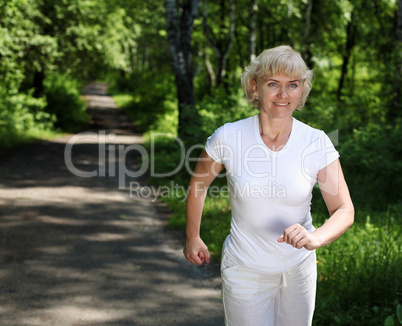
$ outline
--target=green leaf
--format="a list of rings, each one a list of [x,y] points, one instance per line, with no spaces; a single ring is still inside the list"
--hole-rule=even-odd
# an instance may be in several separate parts
[[[402,324],[402,305],[398,304],[396,308],[396,312],[399,323]]]
[[[388,316],[385,321],[384,324],[384,326],[394,326],[395,324],[392,316]]]

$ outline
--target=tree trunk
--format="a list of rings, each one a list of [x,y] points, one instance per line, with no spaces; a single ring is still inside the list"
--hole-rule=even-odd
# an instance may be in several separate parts
[[[258,5],[257,0],[252,0],[250,1],[249,14],[249,57],[250,61],[254,60],[256,57],[256,34],[255,29],[256,31],[256,14],[258,9]]]
[[[235,5],[234,0],[229,0],[229,27],[228,34],[226,39],[220,38],[219,39],[214,36],[212,30],[208,25],[208,21],[207,0],[205,0],[204,3],[203,22],[203,26],[205,35],[208,42],[212,48],[215,54],[217,62],[216,82],[217,86],[226,86],[225,82],[227,63],[229,56],[231,50],[233,45],[235,30]],[[226,15],[225,5],[226,1],[225,0],[221,0],[221,32],[224,28],[224,19]]]
[[[396,67],[393,91],[393,99],[391,107],[388,113],[388,121],[395,123],[397,118],[401,116],[402,104],[402,89],[401,91],[402,85],[402,0],[399,0],[399,6],[397,18],[396,39],[395,50],[396,64],[395,69]]]
[[[211,63],[209,59],[209,54],[207,50],[206,55],[205,62],[208,73],[209,74],[211,87],[215,87],[216,85],[216,77]]]
[[[235,31],[235,5],[234,0],[229,0],[229,31],[226,43],[226,47],[223,50],[222,63],[222,67],[220,75],[220,84],[225,84],[226,87],[226,81],[224,80],[226,76],[227,70],[227,64],[230,52],[233,46],[234,37]]]
[[[176,9],[176,0],[165,0],[167,19],[167,29],[168,39],[172,56],[175,79],[178,95],[179,114],[178,129],[178,136],[185,142],[194,139],[194,133],[199,130],[200,122],[195,106],[195,102],[193,86],[192,53],[191,42],[194,18],[198,15],[199,0],[189,0],[185,1],[181,4],[180,11],[181,15],[179,25]]]
[[[292,16],[293,12],[293,7],[292,0],[288,0],[288,17],[290,18]]]
[[[343,62],[341,70],[341,76],[339,82],[337,93],[337,97],[340,102],[341,100],[342,90],[344,86],[345,81],[348,71],[348,66],[350,58],[353,48],[355,44],[355,31],[354,16],[353,11],[351,15],[351,19],[348,23],[347,28],[347,37],[344,54],[343,55]]]
[[[43,71],[44,70],[37,71],[39,70],[35,71],[33,79],[33,85],[34,91],[33,96],[37,98],[41,97],[43,95],[44,89],[44,83],[45,75]]]
[[[313,5],[314,0],[308,0],[308,1],[305,8],[304,15],[304,24],[302,40],[302,56],[306,63],[309,68],[312,69],[313,67],[311,48],[311,39],[310,35],[311,25],[311,21]]]

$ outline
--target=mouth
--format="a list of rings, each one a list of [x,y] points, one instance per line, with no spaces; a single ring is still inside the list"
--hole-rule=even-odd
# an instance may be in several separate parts
[[[275,105],[282,106],[286,106],[290,104],[289,102],[285,103],[278,103],[274,102]]]

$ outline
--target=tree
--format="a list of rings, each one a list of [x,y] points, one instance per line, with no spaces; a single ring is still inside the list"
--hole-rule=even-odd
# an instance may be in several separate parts
[[[167,33],[173,62],[173,66],[178,96],[179,115],[178,130],[178,134],[181,139],[186,142],[194,140],[194,135],[200,128],[200,120],[195,105],[195,101],[193,85],[192,48],[191,43],[194,20],[198,14],[199,4],[199,0],[189,0],[183,1],[179,8],[180,14],[180,25],[177,18],[176,0],[165,0],[167,20]]]
[[[355,16],[354,9],[351,14],[350,20],[348,22],[346,28],[346,38],[345,47],[343,52],[342,59],[341,76],[339,80],[338,88],[337,93],[337,97],[339,101],[341,100],[342,90],[344,86],[345,79],[347,75],[348,71],[348,67],[352,52],[355,45],[356,35],[356,29]]]
[[[233,46],[235,29],[235,4],[234,0],[229,0],[229,22],[227,28],[225,24],[225,18],[227,15],[226,2],[225,0],[221,0],[218,9],[218,14],[219,28],[216,29],[220,32],[215,33],[208,22],[209,18],[208,7],[208,1],[204,0],[203,23],[203,29],[207,40],[214,52],[216,59],[216,86],[228,86],[225,82],[225,78],[227,74],[227,64],[230,52]],[[223,32],[227,29],[227,33]]]
[[[395,123],[396,117],[401,116],[402,102],[402,0],[399,0],[399,4],[398,8],[396,28],[395,53],[396,68],[395,73],[394,88],[392,104],[388,114],[388,118],[391,122]]]
[[[250,1],[249,14],[249,22],[248,26],[249,30],[249,60],[254,60],[256,56],[256,31],[255,33],[256,27],[256,16],[258,8],[258,4],[257,0],[252,0]]]
[[[302,50],[301,53],[307,65],[310,69],[313,68],[312,53],[311,48],[312,38],[310,34],[311,28],[311,23],[312,19],[311,17],[314,4],[314,0],[308,0],[304,11],[304,25],[301,46]]]

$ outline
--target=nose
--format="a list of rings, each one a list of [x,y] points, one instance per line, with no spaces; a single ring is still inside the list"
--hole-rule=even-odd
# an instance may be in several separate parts
[[[284,98],[288,97],[288,93],[286,89],[286,87],[281,87],[278,92],[278,96],[282,98]]]

